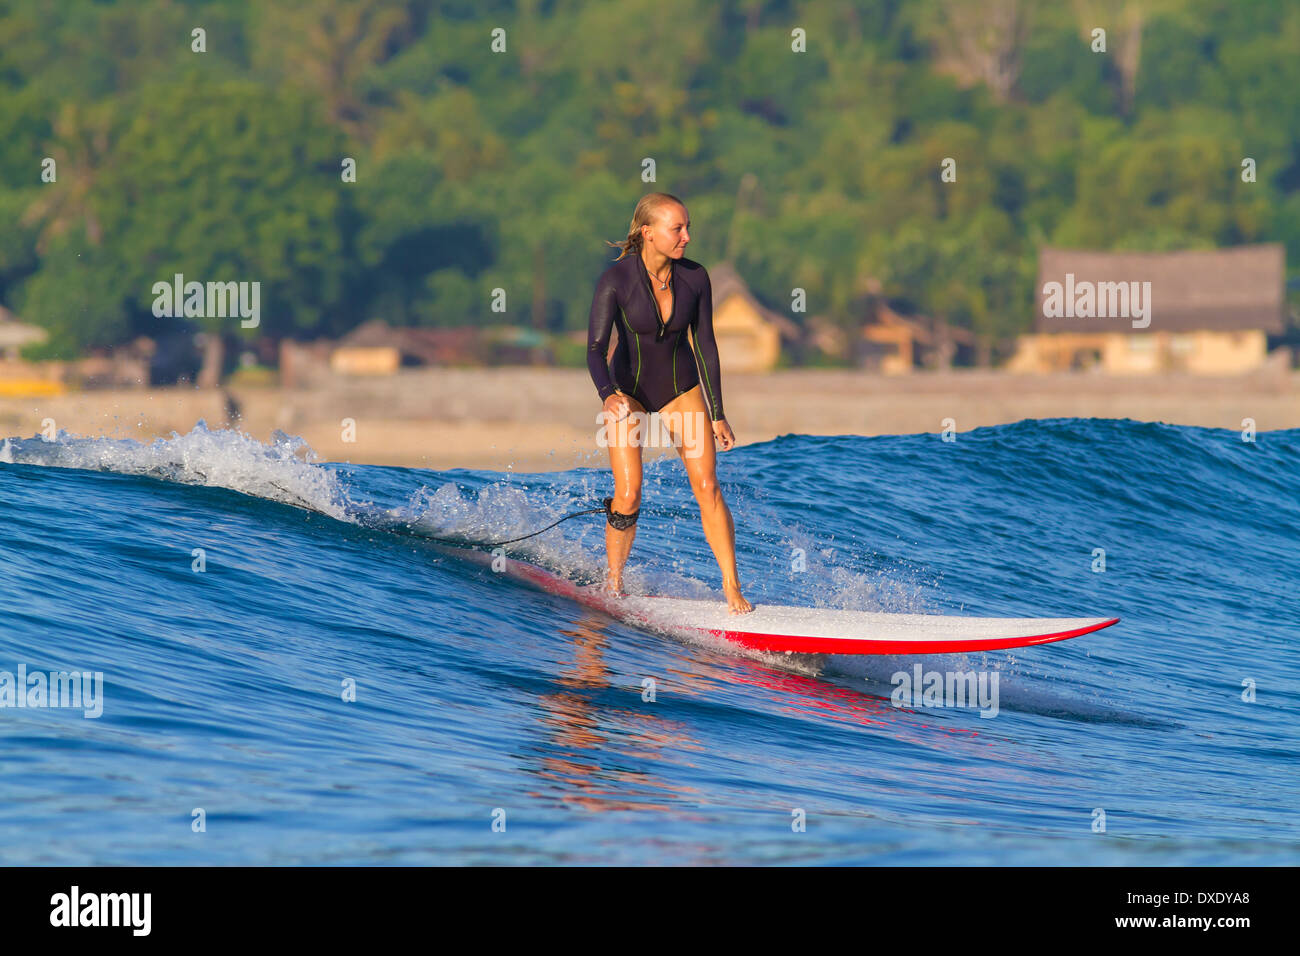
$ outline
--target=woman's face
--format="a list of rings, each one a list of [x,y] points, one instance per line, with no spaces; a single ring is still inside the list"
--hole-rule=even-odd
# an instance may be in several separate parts
[[[656,210],[652,223],[641,227],[644,243],[672,260],[681,258],[690,239],[688,230],[689,224],[689,213],[683,206],[668,202]]]

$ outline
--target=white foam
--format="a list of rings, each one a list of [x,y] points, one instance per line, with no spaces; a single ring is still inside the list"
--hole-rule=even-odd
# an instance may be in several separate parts
[[[146,444],[133,439],[79,437],[60,429],[55,438],[7,439],[0,453],[6,462],[147,476],[186,484],[220,487],[321,512],[339,520],[353,521],[356,507],[350,503],[336,474],[315,463],[318,459],[302,438],[275,431],[272,443],[265,444],[242,432],[224,429],[210,430],[202,419],[187,435],[173,434]]]

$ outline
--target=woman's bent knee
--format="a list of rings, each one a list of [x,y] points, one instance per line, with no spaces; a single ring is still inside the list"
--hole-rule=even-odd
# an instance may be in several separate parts
[[[695,496],[703,512],[711,513],[726,506],[719,486],[716,481],[708,481],[700,484],[695,490]]]

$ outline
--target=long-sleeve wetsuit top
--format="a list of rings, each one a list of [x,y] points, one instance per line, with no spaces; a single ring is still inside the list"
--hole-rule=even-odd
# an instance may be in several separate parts
[[[712,322],[712,292],[708,273],[702,265],[684,257],[671,261],[669,286],[673,293],[671,314],[664,323],[651,287],[651,279],[640,254],[632,253],[610,265],[598,279],[589,317],[588,367],[602,402],[617,389],[637,399],[650,412],[657,411],[674,398],[703,380],[702,394],[712,420],[723,420],[719,356]],[[606,360],[611,333],[616,321],[619,328],[618,344],[610,364]],[[694,349],[687,335],[687,328],[694,329]]]

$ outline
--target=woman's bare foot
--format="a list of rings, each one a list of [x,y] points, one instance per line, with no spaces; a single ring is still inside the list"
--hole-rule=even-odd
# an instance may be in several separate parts
[[[729,585],[724,583],[723,588],[729,608],[729,613],[734,614],[741,614],[751,612],[753,609],[752,605],[741,594],[739,586],[734,584]]]
[[[627,594],[624,588],[621,571],[617,575],[611,571],[607,570],[603,586],[603,590],[614,596],[626,598]]]

